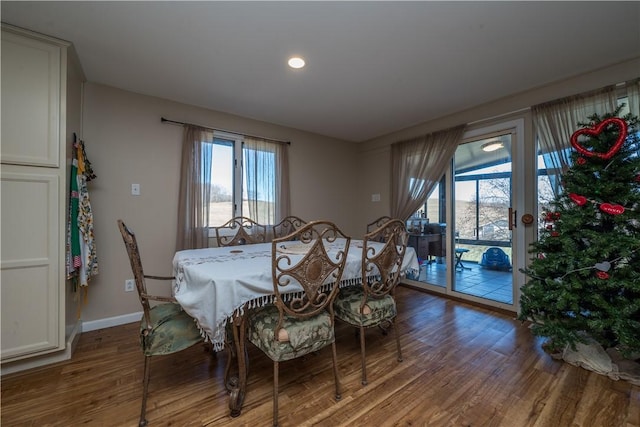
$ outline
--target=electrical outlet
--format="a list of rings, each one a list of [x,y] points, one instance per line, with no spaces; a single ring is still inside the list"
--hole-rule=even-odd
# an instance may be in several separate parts
[[[125,280],[125,291],[127,292],[131,292],[135,290],[135,283],[134,279],[129,279]]]

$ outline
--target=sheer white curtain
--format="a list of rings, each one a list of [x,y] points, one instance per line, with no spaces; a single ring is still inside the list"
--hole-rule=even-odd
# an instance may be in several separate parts
[[[640,79],[636,80],[628,83],[627,88],[626,87],[627,92],[629,108],[630,113],[636,116],[640,117]]]
[[[243,165],[244,169],[243,200],[248,206],[248,217],[257,222],[264,225],[273,225],[290,214],[289,175],[288,152],[288,144],[284,142],[274,141],[245,135],[243,147]]]
[[[211,179],[212,146],[213,132],[205,128],[186,124],[184,126],[182,152],[181,175],[178,209],[178,224],[176,250],[195,249],[208,247],[209,233],[208,229]]]
[[[463,136],[465,128],[464,124],[453,128],[392,144],[391,149],[392,174],[391,181],[391,217],[406,220],[424,203],[429,193],[445,172]]]
[[[571,166],[570,153],[571,155],[570,137],[580,127],[578,123],[588,122],[588,117],[595,113],[601,115],[615,110],[617,106],[615,86],[611,86],[585,94],[578,95],[538,105],[532,107],[534,134],[537,138],[542,152],[549,178],[552,182],[556,182],[559,175],[566,171]],[[554,191],[561,185],[558,181],[553,187]]]

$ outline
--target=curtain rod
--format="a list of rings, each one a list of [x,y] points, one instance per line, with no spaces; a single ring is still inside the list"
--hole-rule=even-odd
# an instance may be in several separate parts
[[[290,146],[291,142],[287,141],[270,138],[248,134],[232,131],[221,129],[213,128],[206,126],[204,126],[172,120],[161,117],[161,122],[173,124],[182,126],[187,125],[199,126],[210,130],[224,132],[239,135],[257,138],[278,142],[289,144]]]

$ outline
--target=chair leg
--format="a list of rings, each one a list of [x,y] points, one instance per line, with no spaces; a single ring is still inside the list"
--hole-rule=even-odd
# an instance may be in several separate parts
[[[341,387],[338,368],[336,346],[335,339],[332,344],[333,363],[334,375],[335,386],[336,390],[336,395],[335,393],[336,400],[340,400],[341,398]]]
[[[362,385],[366,385],[368,384],[366,371],[365,350],[365,331],[363,326],[360,326],[360,334],[361,354],[362,376]]]
[[[141,409],[139,424],[139,427],[143,427],[147,426],[146,413],[146,406],[149,380],[150,376],[150,360],[151,356],[145,356],[144,368],[143,389],[143,393]]]
[[[273,427],[278,427],[278,373],[278,369],[279,365],[277,361],[274,361],[274,369],[273,376],[274,374],[273,384],[274,388],[273,389]]]

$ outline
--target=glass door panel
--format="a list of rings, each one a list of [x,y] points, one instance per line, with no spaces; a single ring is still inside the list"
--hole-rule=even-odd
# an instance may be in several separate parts
[[[453,257],[452,290],[475,298],[480,298],[506,304],[513,304],[512,257],[512,233],[509,219],[512,195],[511,131],[500,134],[476,138],[459,145],[454,158],[454,213],[452,233],[454,245],[452,249]],[[491,144],[498,148],[487,151]]]
[[[415,248],[421,261],[420,274],[409,278],[413,285],[427,290],[513,311],[518,309],[519,288],[524,282],[524,275],[518,270],[524,266],[527,250],[525,243],[525,227],[516,224],[516,213],[525,214],[525,194],[535,198],[535,191],[525,192],[524,150],[517,136],[524,134],[524,120],[517,119],[466,132],[464,141],[458,146],[450,167],[424,203],[408,222],[419,220],[423,231],[413,233],[408,243]],[[495,150],[487,151],[488,145],[495,145]]]
[[[425,203],[407,222],[407,226],[411,233],[408,244],[413,247],[418,255],[420,266],[420,271],[417,277],[411,278],[424,284],[433,290],[444,291],[447,285],[446,240],[446,214],[444,177],[434,186]]]

